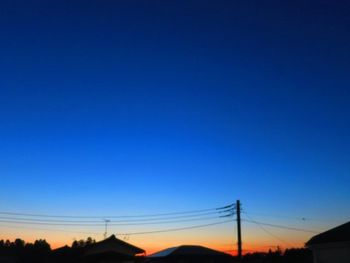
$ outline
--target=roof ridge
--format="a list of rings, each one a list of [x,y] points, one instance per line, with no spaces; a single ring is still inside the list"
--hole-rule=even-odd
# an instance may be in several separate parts
[[[350,220],[349,222],[339,225],[323,232],[316,235],[309,239],[306,243],[307,246],[317,244],[333,243],[336,242],[350,241],[349,232],[350,234]]]

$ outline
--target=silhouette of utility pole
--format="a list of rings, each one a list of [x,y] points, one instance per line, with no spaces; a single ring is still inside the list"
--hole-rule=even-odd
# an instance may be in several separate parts
[[[241,207],[240,200],[237,200],[236,202],[236,206],[237,224],[237,236],[238,240],[237,244],[238,248],[238,257],[240,261],[242,257],[242,248],[241,231],[241,219],[240,215],[241,211]]]

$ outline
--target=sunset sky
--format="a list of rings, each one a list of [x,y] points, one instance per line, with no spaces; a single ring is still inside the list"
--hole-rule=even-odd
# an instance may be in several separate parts
[[[29,1],[5,0],[0,2],[0,194],[0,212],[51,215],[73,215],[101,217],[102,224],[105,215],[134,215],[168,213],[222,207],[241,199],[243,210],[242,219],[306,230],[300,231],[260,225],[243,220],[243,248],[247,250],[265,250],[278,245],[282,247],[301,246],[314,234],[350,220],[350,73],[350,3],[346,1],[111,1]],[[236,242],[235,221],[223,224],[175,232],[129,236],[127,241],[151,252],[171,246],[183,244],[200,244],[226,251],[233,249]],[[0,239],[22,238],[28,241],[43,237],[56,247],[90,236],[102,240],[105,226],[82,227],[21,224],[10,222],[10,214],[0,214]],[[175,224],[109,227],[108,234],[160,230],[223,222],[227,217]]]

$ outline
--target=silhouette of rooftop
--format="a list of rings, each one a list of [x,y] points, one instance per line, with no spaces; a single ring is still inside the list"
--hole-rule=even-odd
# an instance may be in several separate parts
[[[308,246],[312,245],[328,243],[341,242],[345,242],[350,241],[350,221],[346,223],[341,225],[324,232],[317,235],[311,238],[306,244]]]
[[[65,246],[59,247],[58,248],[51,250],[55,253],[58,253],[66,251],[68,251],[72,248],[67,245],[63,245]]]
[[[151,258],[163,257],[178,256],[229,256],[228,254],[215,250],[206,247],[194,245],[180,245],[182,246],[173,247],[160,251],[149,256]]]
[[[128,243],[115,237],[115,235],[111,235],[110,237],[98,242],[91,244],[87,250],[86,254],[88,255],[100,253],[112,252],[130,255],[134,255],[146,252],[142,249]]]

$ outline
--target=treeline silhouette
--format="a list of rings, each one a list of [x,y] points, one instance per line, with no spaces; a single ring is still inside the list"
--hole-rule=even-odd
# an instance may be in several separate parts
[[[248,253],[243,256],[243,262],[249,262],[270,263],[312,263],[313,261],[312,251],[306,248],[293,248],[287,249],[283,252],[278,246],[277,249],[273,251],[271,249],[267,252],[260,252]]]
[[[50,244],[44,239],[37,240],[32,243],[27,243],[23,240],[18,238],[12,242],[8,240],[0,240],[0,262],[10,262],[23,263],[34,262],[38,263],[61,262],[69,263],[70,262],[78,262],[79,257],[85,249],[96,242],[95,240],[89,237],[85,240],[77,240],[72,243],[70,247],[66,246],[56,250],[52,250]],[[271,263],[312,263],[312,253],[309,249],[303,248],[296,248],[286,249],[284,252],[279,248],[273,251],[248,253],[243,256],[242,262]],[[148,262],[147,258],[139,258],[138,262]],[[65,250],[69,250],[71,253],[64,253],[64,257],[60,256]],[[233,257],[231,262],[238,262],[237,258]]]
[[[40,263],[43,262],[47,262],[48,257],[49,257],[51,252],[51,248],[49,244],[43,239],[36,240],[34,243],[27,243],[23,240],[18,238],[13,242],[8,241],[10,240],[0,240],[0,262],[2,261],[7,262],[5,261],[12,262],[36,262]]]
[[[39,239],[34,241],[34,243],[26,243],[23,239],[17,238],[12,242],[8,240],[0,240],[0,262],[16,262],[20,263],[35,262],[39,263],[54,262],[53,258],[56,250],[52,250],[50,244],[44,239]],[[86,240],[82,240],[84,239],[74,241],[71,245],[71,249],[77,253],[78,255],[81,250],[96,242],[90,236]]]

